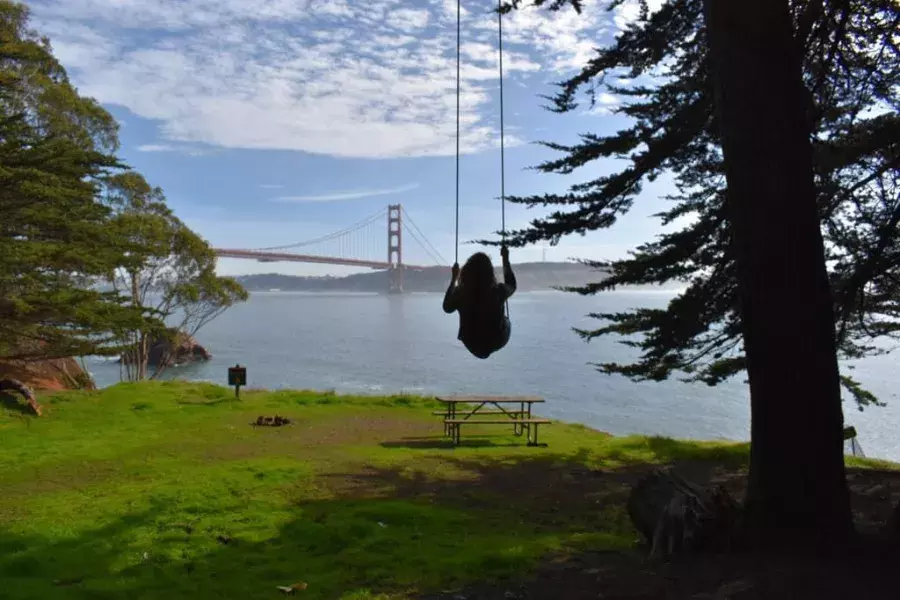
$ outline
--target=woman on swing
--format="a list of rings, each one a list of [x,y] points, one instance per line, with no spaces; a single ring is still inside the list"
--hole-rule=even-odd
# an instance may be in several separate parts
[[[511,332],[511,324],[504,310],[505,302],[516,291],[516,279],[510,265],[508,248],[504,245],[500,248],[503,264],[504,283],[499,283],[496,279],[493,265],[489,256],[481,251],[472,255],[461,269],[457,263],[453,265],[451,281],[443,302],[443,309],[448,315],[458,310],[460,322],[458,338],[473,355],[481,359],[486,359],[493,353],[501,349],[508,343]]]

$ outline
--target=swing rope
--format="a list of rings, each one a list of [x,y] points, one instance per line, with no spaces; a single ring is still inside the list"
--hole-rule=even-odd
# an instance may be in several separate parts
[[[502,5],[502,0],[498,0],[497,6],[498,22],[499,75],[500,124],[500,151],[501,173],[501,233],[503,246],[505,249],[506,239],[505,210],[505,149],[504,134],[505,130],[504,123],[504,105],[503,82],[503,51],[502,20],[503,16]],[[507,298],[505,305],[505,309],[507,320],[509,317],[509,302]]]
[[[461,0],[457,0],[457,62],[456,85],[456,197],[455,204],[456,208],[455,231],[455,264],[458,264],[459,248],[459,222],[460,200],[460,108],[461,86],[460,70],[461,62]]]
[[[462,0],[457,0],[457,33],[456,56],[457,60],[456,71],[456,146],[455,235],[455,262],[458,263],[459,247],[460,179],[460,149],[461,95],[461,6]],[[500,121],[500,148],[501,176],[501,234],[504,245],[506,236],[505,213],[505,124],[504,101],[503,72],[502,4],[503,0],[498,0],[497,10],[498,18],[499,77]]]
[[[501,231],[502,239],[505,246],[506,235],[505,216],[505,172],[504,109],[503,78],[503,51],[502,28],[502,0],[498,0],[498,34],[499,56],[499,88],[500,110],[500,147],[501,169],[501,218],[502,222]]]
[[[501,186],[500,198],[501,202],[501,232],[502,242],[505,247],[506,239],[505,208],[505,129],[504,106],[503,71],[503,39],[502,34],[503,0],[498,0],[497,4],[498,26],[499,74],[500,124],[500,138]],[[457,65],[456,98],[456,191],[455,256],[455,263],[458,264],[459,246],[460,172],[460,138],[461,64],[461,8],[462,0],[457,0]],[[507,299],[505,305],[506,315],[509,316],[509,304]]]

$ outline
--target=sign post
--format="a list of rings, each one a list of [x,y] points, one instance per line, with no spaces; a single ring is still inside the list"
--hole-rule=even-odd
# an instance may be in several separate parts
[[[233,367],[228,367],[228,386],[235,386],[235,398],[239,400],[239,391],[241,386],[246,386],[247,381],[246,368],[238,364]]]

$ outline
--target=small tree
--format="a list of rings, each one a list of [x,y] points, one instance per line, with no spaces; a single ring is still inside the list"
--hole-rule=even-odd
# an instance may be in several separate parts
[[[115,213],[111,226],[116,235],[130,242],[139,249],[129,254],[121,266],[109,274],[109,278],[115,290],[129,298],[134,307],[148,312],[153,318],[127,332],[124,340],[129,349],[121,360],[127,380],[139,380],[158,377],[168,364],[167,357],[152,366],[149,361],[151,346],[157,342],[167,343],[170,347],[184,335],[193,336],[204,326],[234,304],[247,299],[247,291],[232,278],[220,277],[215,274],[216,257],[210,246],[177,218],[167,206],[161,188],[150,186],[139,173],[127,172],[109,177],[105,183],[105,200]]]

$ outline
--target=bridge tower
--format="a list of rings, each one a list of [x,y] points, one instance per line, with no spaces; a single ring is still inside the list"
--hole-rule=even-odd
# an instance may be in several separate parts
[[[390,285],[389,292],[393,294],[401,294],[403,290],[402,236],[402,224],[401,219],[402,209],[402,205],[397,204],[388,206],[388,249],[389,277]]]

